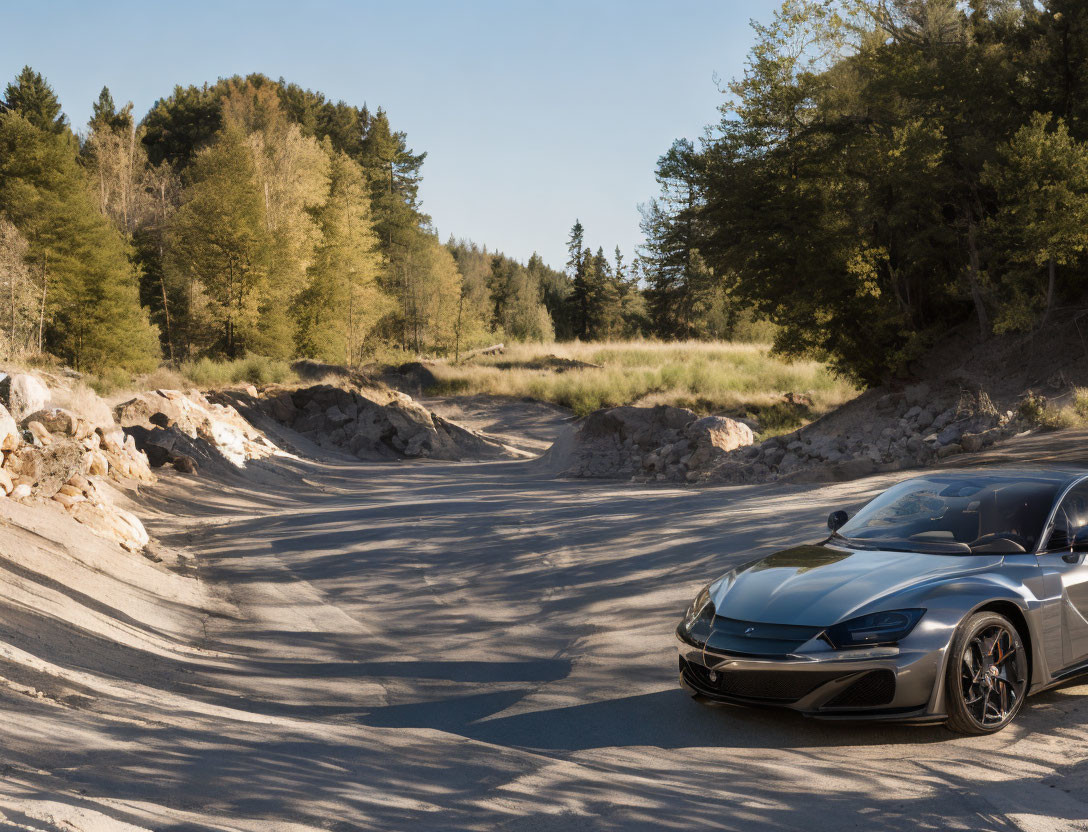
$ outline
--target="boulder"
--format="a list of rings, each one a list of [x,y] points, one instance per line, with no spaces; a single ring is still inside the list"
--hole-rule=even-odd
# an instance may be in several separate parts
[[[128,511],[115,506],[87,501],[70,504],[67,508],[75,519],[103,538],[114,541],[129,551],[138,551],[148,544],[150,539],[140,520]]]
[[[702,467],[718,453],[727,453],[738,448],[752,445],[756,441],[750,426],[729,418],[720,416],[708,416],[696,420],[685,427],[684,431],[694,449],[688,459],[688,466],[694,468]]]
[[[36,422],[42,425],[52,434],[67,436],[76,436],[79,428],[77,417],[69,411],[61,408],[47,408],[35,412],[26,417],[24,421],[29,428],[29,422]]]
[[[49,445],[52,441],[52,436],[46,427],[40,421],[32,420],[26,423],[25,427],[31,434],[36,442],[43,446]]]
[[[2,489],[4,495],[10,494],[14,488],[14,483],[10,474],[6,469],[0,468],[0,489]]]
[[[39,380],[34,376],[27,374],[14,374],[0,378],[0,400],[5,406],[16,421],[21,422],[30,414],[45,408],[51,397],[49,389]]]
[[[22,440],[21,434],[15,420],[6,407],[0,404],[0,451],[12,451],[16,449]]]
[[[953,424],[945,427],[937,434],[937,442],[941,445],[947,445],[957,443],[964,433],[964,426],[957,424]]]
[[[9,496],[14,499],[24,499],[30,497],[32,492],[30,485],[23,483],[15,485]]]

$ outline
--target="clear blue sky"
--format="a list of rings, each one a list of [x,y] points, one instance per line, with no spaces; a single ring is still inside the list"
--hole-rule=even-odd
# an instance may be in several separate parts
[[[588,244],[631,253],[640,240],[637,205],[654,194],[653,166],[675,137],[698,137],[722,99],[713,79],[739,76],[752,38],[749,19],[769,20],[776,0],[600,0],[536,2],[488,0],[388,2],[246,2],[191,0],[184,2],[0,2],[6,32],[0,56],[0,77],[6,83],[27,63],[45,75],[57,91],[71,122],[82,130],[100,88],[107,84],[119,103],[132,99],[140,116],[177,84],[203,83],[219,77],[256,72],[287,79],[354,104],[384,107],[415,149],[428,151],[421,196],[442,236],[467,237],[523,260],[538,250],[551,265],[563,267],[566,235],[576,216],[585,224]]]

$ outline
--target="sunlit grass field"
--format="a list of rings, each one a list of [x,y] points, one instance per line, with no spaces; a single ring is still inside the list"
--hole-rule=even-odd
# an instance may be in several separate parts
[[[853,398],[860,391],[816,361],[787,362],[770,354],[769,345],[748,343],[631,341],[599,343],[512,344],[500,355],[475,357],[460,364],[438,362],[429,366],[439,383],[432,392],[440,394],[488,394],[539,399],[564,405],[583,415],[600,408],[626,404],[686,406],[700,413],[725,413],[759,418],[765,435],[788,430]]]

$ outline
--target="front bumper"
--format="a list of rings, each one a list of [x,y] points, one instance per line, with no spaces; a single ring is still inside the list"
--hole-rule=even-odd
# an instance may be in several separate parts
[[[772,657],[727,654],[705,650],[705,646],[691,643],[678,629],[680,685],[690,692],[714,701],[750,705],[766,705],[786,708],[820,719],[873,719],[923,723],[943,721],[947,716],[931,707],[940,661],[939,653],[931,650],[916,651],[897,647],[876,648],[862,652],[837,650]]]

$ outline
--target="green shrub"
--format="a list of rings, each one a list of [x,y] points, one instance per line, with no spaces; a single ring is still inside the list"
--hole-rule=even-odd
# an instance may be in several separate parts
[[[217,360],[206,357],[193,361],[183,362],[179,369],[182,375],[197,387],[208,388],[247,383],[258,385],[293,382],[298,379],[289,362],[256,355],[249,355],[244,358],[229,360]]]

